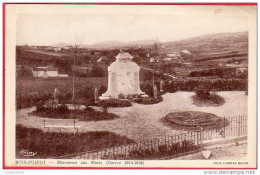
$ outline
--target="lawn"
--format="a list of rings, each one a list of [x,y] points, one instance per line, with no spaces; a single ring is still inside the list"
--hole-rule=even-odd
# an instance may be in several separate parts
[[[28,128],[21,125],[16,125],[16,158],[49,158],[71,154],[77,152],[81,152],[93,150],[103,149],[108,147],[112,147],[117,145],[133,143],[134,141],[123,136],[120,136],[112,132],[102,131],[98,131],[82,132],[75,135],[73,133],[45,132],[45,134],[42,130],[35,128]],[[32,151],[38,153],[33,157],[27,157],[20,154],[21,150],[25,150]]]
[[[55,88],[58,88],[59,91],[65,92],[69,90],[72,92],[72,77],[66,78],[49,78],[45,79],[41,78],[22,78],[18,77],[16,81],[16,87],[18,91],[18,93],[22,93],[24,95],[34,92],[40,92],[53,93]],[[75,89],[85,86],[93,87],[96,86],[107,86],[107,77],[75,77]]]

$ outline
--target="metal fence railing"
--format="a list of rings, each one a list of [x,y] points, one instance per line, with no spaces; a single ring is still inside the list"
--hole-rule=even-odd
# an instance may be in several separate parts
[[[79,152],[74,154],[56,157],[54,158],[63,159],[100,159],[123,160],[127,160],[150,159],[148,160],[157,159],[163,159],[167,157],[177,157],[177,156],[200,150],[201,148],[200,144],[204,141],[209,140],[234,136],[247,135],[247,116],[238,116],[236,117],[225,117],[223,121],[219,125],[213,129],[209,129],[205,130],[203,128],[193,131],[186,132],[153,140],[144,142],[134,143],[112,147],[100,150]]]
[[[209,130],[202,130],[202,140],[210,140],[219,138],[223,138],[231,136],[238,136],[247,134],[247,116],[237,116],[235,117],[225,117],[223,118],[223,122],[221,122],[219,126],[213,129]]]
[[[125,160],[132,159],[157,159],[165,156],[165,157],[169,155],[174,156],[192,151],[198,150],[200,149],[199,145],[201,140],[201,132],[194,131],[196,132],[189,132],[157,139],[146,142],[133,143],[100,150],[86,152],[82,152],[74,154],[62,156],[56,158],[73,159],[121,159]]]

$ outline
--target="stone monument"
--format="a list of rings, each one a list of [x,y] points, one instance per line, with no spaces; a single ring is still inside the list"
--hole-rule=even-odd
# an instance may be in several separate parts
[[[116,57],[116,61],[111,64],[108,68],[108,88],[106,92],[100,97],[98,97],[102,100],[105,99],[114,98],[118,98],[118,95],[124,95],[124,96],[137,94],[139,95],[148,96],[145,93],[140,90],[139,76],[139,72],[140,68],[136,63],[132,61],[132,57],[129,53],[125,53],[121,52]]]

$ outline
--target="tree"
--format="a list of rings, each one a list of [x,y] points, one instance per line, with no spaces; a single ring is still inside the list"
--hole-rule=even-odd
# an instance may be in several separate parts
[[[75,97],[75,69],[74,71],[75,67],[75,61],[77,57],[77,55],[79,51],[81,44],[79,43],[81,43],[78,37],[75,35],[74,45],[71,45],[72,51],[74,55],[73,66],[73,71],[72,69],[73,73],[73,92],[72,99],[74,103]]]

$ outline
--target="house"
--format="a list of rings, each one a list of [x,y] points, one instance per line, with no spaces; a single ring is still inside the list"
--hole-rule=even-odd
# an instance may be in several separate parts
[[[55,47],[52,49],[56,52],[62,51],[61,50],[61,48],[59,47]]]
[[[70,46],[65,46],[65,48],[63,49],[68,50],[69,50],[73,47],[69,45]]]
[[[172,61],[174,59],[170,57],[165,57],[167,58],[163,58],[163,61],[168,62],[168,61]]]
[[[182,49],[181,54],[186,55],[191,55],[191,52],[187,50],[183,50]]]
[[[150,58],[150,62],[155,62],[155,58],[151,57],[153,58]]]
[[[48,78],[51,77],[68,77],[68,75],[66,74],[60,74],[58,73],[58,69],[56,68],[50,67],[46,66],[48,67],[39,67],[33,68],[32,73],[33,71],[33,76],[36,77]]]
[[[236,75],[240,75],[245,73],[247,70],[247,68],[245,67],[237,67],[236,70]]]
[[[175,53],[168,53],[167,56],[168,57],[177,59],[182,57],[180,55],[178,52],[173,52]]]

